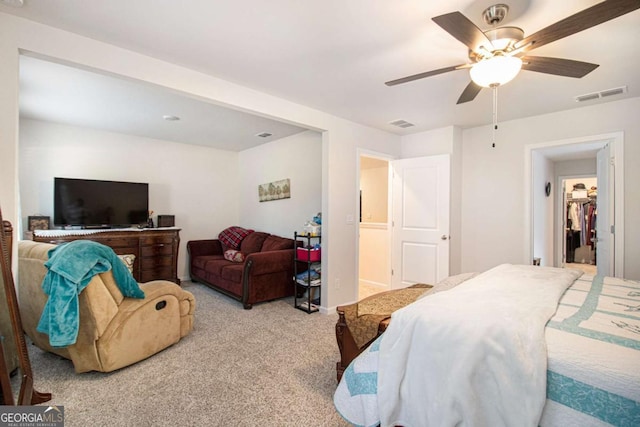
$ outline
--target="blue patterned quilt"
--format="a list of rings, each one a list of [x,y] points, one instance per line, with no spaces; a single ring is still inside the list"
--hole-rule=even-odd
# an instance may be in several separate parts
[[[560,300],[556,314],[548,323],[545,332],[548,356],[547,377],[547,400],[539,426],[597,426],[601,425],[630,426],[640,426],[640,282],[623,280],[619,278],[583,276],[568,289]],[[337,411],[350,423],[360,426],[374,426],[379,424],[377,396],[379,347],[384,334],[348,366],[334,395],[334,401]]]

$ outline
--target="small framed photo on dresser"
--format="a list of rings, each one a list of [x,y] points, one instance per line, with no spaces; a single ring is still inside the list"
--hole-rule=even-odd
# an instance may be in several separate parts
[[[39,230],[46,230],[50,229],[50,216],[28,216],[28,231]]]
[[[175,225],[175,216],[173,215],[158,215],[158,227],[174,227]]]

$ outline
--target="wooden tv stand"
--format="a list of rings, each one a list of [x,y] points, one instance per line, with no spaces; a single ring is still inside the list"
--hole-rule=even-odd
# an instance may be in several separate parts
[[[133,276],[137,281],[142,283],[154,280],[168,280],[180,284],[177,274],[177,265],[179,242],[179,233],[180,229],[170,227],[166,228],[140,229],[133,228],[108,230],[100,229],[92,230],[88,229],[78,230],[34,230],[33,241],[57,244],[83,239],[95,241],[111,247],[118,255],[131,254],[136,256],[133,269]]]

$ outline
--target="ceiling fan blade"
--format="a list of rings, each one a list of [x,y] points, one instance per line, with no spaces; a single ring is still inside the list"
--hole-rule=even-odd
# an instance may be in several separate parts
[[[460,96],[456,104],[460,104],[468,102],[474,100],[481,90],[483,88],[472,81],[471,81],[464,90]]]
[[[515,48],[524,51],[528,51],[595,26],[628,13],[640,8],[640,1],[636,0],[606,0],[582,11],[570,16],[547,27],[525,38],[516,44]]]
[[[469,68],[472,64],[460,64],[462,65],[453,66],[421,73],[390,81],[384,83],[388,86],[392,86],[424,78],[456,70],[465,68]]]
[[[460,12],[454,12],[432,18],[434,22],[473,51],[475,51],[483,44],[490,44],[491,42],[481,30]]]
[[[597,68],[600,65],[584,62],[559,58],[531,56],[526,56],[521,58],[523,62],[522,69],[532,71],[569,77],[580,78],[586,75]]]

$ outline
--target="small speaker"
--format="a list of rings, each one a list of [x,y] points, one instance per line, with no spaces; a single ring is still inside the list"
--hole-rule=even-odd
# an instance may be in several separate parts
[[[159,227],[171,227],[175,226],[175,216],[173,215],[158,215],[157,220],[158,224],[156,225]]]

